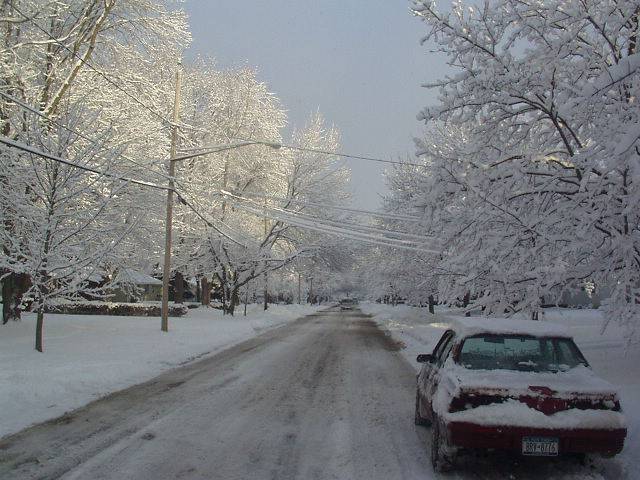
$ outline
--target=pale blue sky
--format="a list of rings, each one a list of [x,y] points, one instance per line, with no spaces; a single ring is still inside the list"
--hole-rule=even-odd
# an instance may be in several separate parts
[[[443,57],[429,53],[429,48],[418,43],[426,31],[425,25],[409,13],[409,0],[186,0],[185,7],[189,16],[194,40],[188,56],[203,55],[215,58],[220,67],[249,64],[257,69],[260,77],[281,100],[288,113],[290,129],[302,126],[310,114],[318,110],[342,132],[343,152],[390,159],[406,156],[414,151],[412,137],[420,133],[422,125],[415,119],[418,111],[435,100],[435,93],[420,87],[421,83],[440,77],[446,68]],[[353,171],[354,203],[360,207],[375,208],[379,206],[379,195],[384,192],[383,165],[356,160],[348,162]]]

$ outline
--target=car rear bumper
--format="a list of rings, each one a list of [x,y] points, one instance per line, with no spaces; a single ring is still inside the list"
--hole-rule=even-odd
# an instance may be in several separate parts
[[[447,425],[447,430],[450,445],[465,449],[494,449],[521,452],[523,437],[533,436],[538,437],[554,437],[559,439],[559,453],[601,453],[605,455],[615,455],[622,451],[627,431],[623,428],[610,430],[594,429],[542,429],[519,427],[487,426],[464,422],[452,422]]]

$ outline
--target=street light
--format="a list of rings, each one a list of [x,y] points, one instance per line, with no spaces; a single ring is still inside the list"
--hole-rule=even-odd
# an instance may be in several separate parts
[[[246,146],[255,145],[264,145],[274,149],[279,149],[283,146],[280,143],[276,142],[256,140],[251,140],[249,141],[244,141],[232,144],[213,146],[209,146],[187,149],[182,149],[182,152],[196,152],[191,154],[182,155],[174,158],[173,161],[182,161],[201,156],[233,149]]]
[[[175,175],[175,163],[178,162],[210,154],[242,147],[253,145],[264,145],[274,149],[280,149],[282,145],[277,142],[254,140],[215,146],[208,146],[186,150],[184,152],[195,151],[186,155],[176,156],[175,137],[177,128],[174,125],[174,134],[172,137],[171,157],[169,167],[169,188],[167,194],[166,224],[164,261],[163,272],[162,302],[161,313],[161,330],[167,332],[168,330],[168,309],[171,250],[172,218],[174,185]],[[179,104],[179,97],[176,97],[176,104]],[[174,124],[177,124],[177,118],[174,118]],[[173,116],[177,117],[175,111]]]

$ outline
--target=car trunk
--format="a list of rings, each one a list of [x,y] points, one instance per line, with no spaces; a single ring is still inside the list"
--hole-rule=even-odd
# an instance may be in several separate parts
[[[458,378],[458,391],[451,401],[449,411],[454,412],[485,405],[500,403],[510,400],[516,400],[547,415],[571,409],[587,410],[591,409],[620,411],[616,390],[609,384],[595,376],[587,367],[578,367],[566,372],[526,372],[502,370],[489,371],[485,370],[480,371],[466,370],[464,378]]]

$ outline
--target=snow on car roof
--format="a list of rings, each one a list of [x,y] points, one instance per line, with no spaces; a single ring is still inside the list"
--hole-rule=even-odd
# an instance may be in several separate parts
[[[451,328],[457,332],[460,336],[466,337],[485,333],[500,334],[504,335],[509,334],[529,335],[540,337],[558,337],[571,338],[572,336],[568,329],[561,325],[551,323],[543,321],[536,321],[513,319],[498,319],[487,317],[455,317],[451,323]]]

